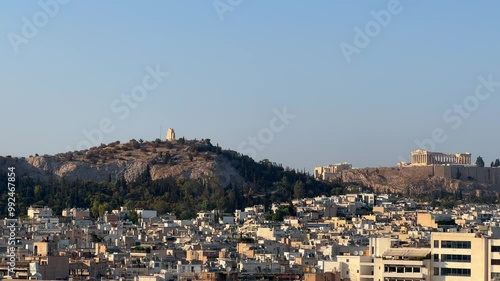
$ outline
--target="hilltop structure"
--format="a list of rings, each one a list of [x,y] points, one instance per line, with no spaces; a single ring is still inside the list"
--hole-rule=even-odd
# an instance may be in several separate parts
[[[416,150],[411,152],[411,165],[414,166],[440,165],[471,165],[471,153],[448,154],[437,152],[432,152],[424,150]]]
[[[326,180],[326,181],[340,178],[342,174],[342,171],[344,171],[352,169],[352,165],[350,163],[344,162],[342,163],[338,163],[333,165],[329,165],[320,167],[315,167],[314,172],[314,178],[318,180]]]
[[[167,131],[166,140],[168,141],[172,141],[176,139],[175,134],[175,130],[173,128],[169,128]]]

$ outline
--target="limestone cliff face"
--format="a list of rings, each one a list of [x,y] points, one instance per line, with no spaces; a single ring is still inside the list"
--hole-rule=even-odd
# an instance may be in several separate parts
[[[429,167],[422,167],[400,168],[393,167],[354,169],[342,172],[342,181],[347,182],[358,183],[371,188],[376,192],[384,193],[388,192],[415,195],[429,195],[436,191],[443,190],[452,193],[460,191],[466,194],[475,193],[479,190],[482,195],[496,196],[500,190],[500,186],[496,184],[489,184],[479,183],[473,180],[468,181],[460,179],[455,179],[436,175],[433,166]]]
[[[31,157],[26,159],[27,166],[29,170],[25,172],[29,175],[38,174],[42,174],[46,176],[53,176],[57,178],[61,178],[65,177],[69,180],[75,180],[79,179],[93,181],[107,181],[109,178],[116,179],[123,175],[124,176],[129,175],[132,173],[141,171],[142,161],[135,163],[129,163],[125,161],[119,161],[112,163],[107,163],[99,165],[81,161],[65,161],[52,156],[40,156],[36,157]]]
[[[8,167],[15,166],[18,175],[28,175],[33,178],[47,179],[53,177],[58,179],[65,178],[70,181],[79,179],[89,181],[114,181],[123,177],[128,182],[132,181],[149,170],[150,176],[154,180],[170,177],[189,179],[197,178],[203,176],[214,176],[218,177],[222,185],[227,186],[230,182],[244,185],[244,180],[226,158],[211,152],[195,153],[188,152],[189,146],[174,145],[170,148],[157,147],[147,150],[126,150],[126,152],[116,150],[112,153],[107,153],[105,148],[100,150],[61,154],[53,156],[46,155],[24,158],[0,157],[0,171],[7,171]],[[169,161],[162,161],[168,152]],[[89,153],[98,157],[88,157]]]

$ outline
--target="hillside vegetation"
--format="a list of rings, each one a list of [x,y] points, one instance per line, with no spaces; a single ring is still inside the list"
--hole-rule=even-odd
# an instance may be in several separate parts
[[[310,175],[287,168],[267,160],[256,162],[249,157],[211,144],[210,140],[180,140],[167,142],[158,139],[150,142],[133,140],[123,144],[116,142],[86,150],[53,155],[33,156],[25,158],[0,157],[0,184],[2,188],[0,195],[0,216],[4,216],[7,202],[6,176],[7,167],[14,166],[18,174],[16,201],[19,212],[24,215],[29,205],[47,205],[59,213],[65,208],[77,207],[90,208],[93,217],[124,205],[131,209],[138,208],[156,209],[160,214],[174,212],[181,218],[191,218],[200,210],[219,209],[228,212],[255,204],[263,204],[268,206],[273,202],[286,202],[294,198],[309,196],[339,194],[343,192],[343,186],[338,183],[325,183],[314,180]]]

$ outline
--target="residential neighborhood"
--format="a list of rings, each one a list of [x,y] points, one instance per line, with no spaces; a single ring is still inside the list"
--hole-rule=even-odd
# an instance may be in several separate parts
[[[445,209],[385,194],[360,193],[328,197],[324,196],[292,200],[294,216],[285,216],[282,221],[270,220],[267,212],[278,212],[280,208],[290,208],[289,204],[273,204],[268,211],[261,204],[231,213],[223,213],[216,210],[200,211],[193,220],[178,220],[174,214],[158,216],[154,210],[128,210],[124,207],[105,214],[95,220],[91,218],[89,209],[66,209],[60,214],[54,214],[50,208],[32,205],[28,210],[28,218],[16,221],[15,252],[15,271],[11,279],[54,280],[121,280],[125,281],[220,280],[332,280],[387,281],[410,280],[497,280],[500,276],[500,207],[492,205],[461,205],[452,209]],[[1,253],[7,253],[10,220],[5,219],[2,225],[3,239],[0,249]],[[3,254],[0,272],[3,278],[8,278],[10,257]],[[137,223],[129,220],[131,211],[138,214]]]

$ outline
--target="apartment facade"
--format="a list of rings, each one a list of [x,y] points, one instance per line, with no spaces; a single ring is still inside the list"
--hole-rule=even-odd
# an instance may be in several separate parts
[[[483,235],[474,233],[439,233],[435,232],[431,234],[431,244],[432,250],[431,263],[432,281],[477,280],[490,280],[489,268],[490,261],[489,254],[491,250],[490,245],[494,240],[488,238]]]

